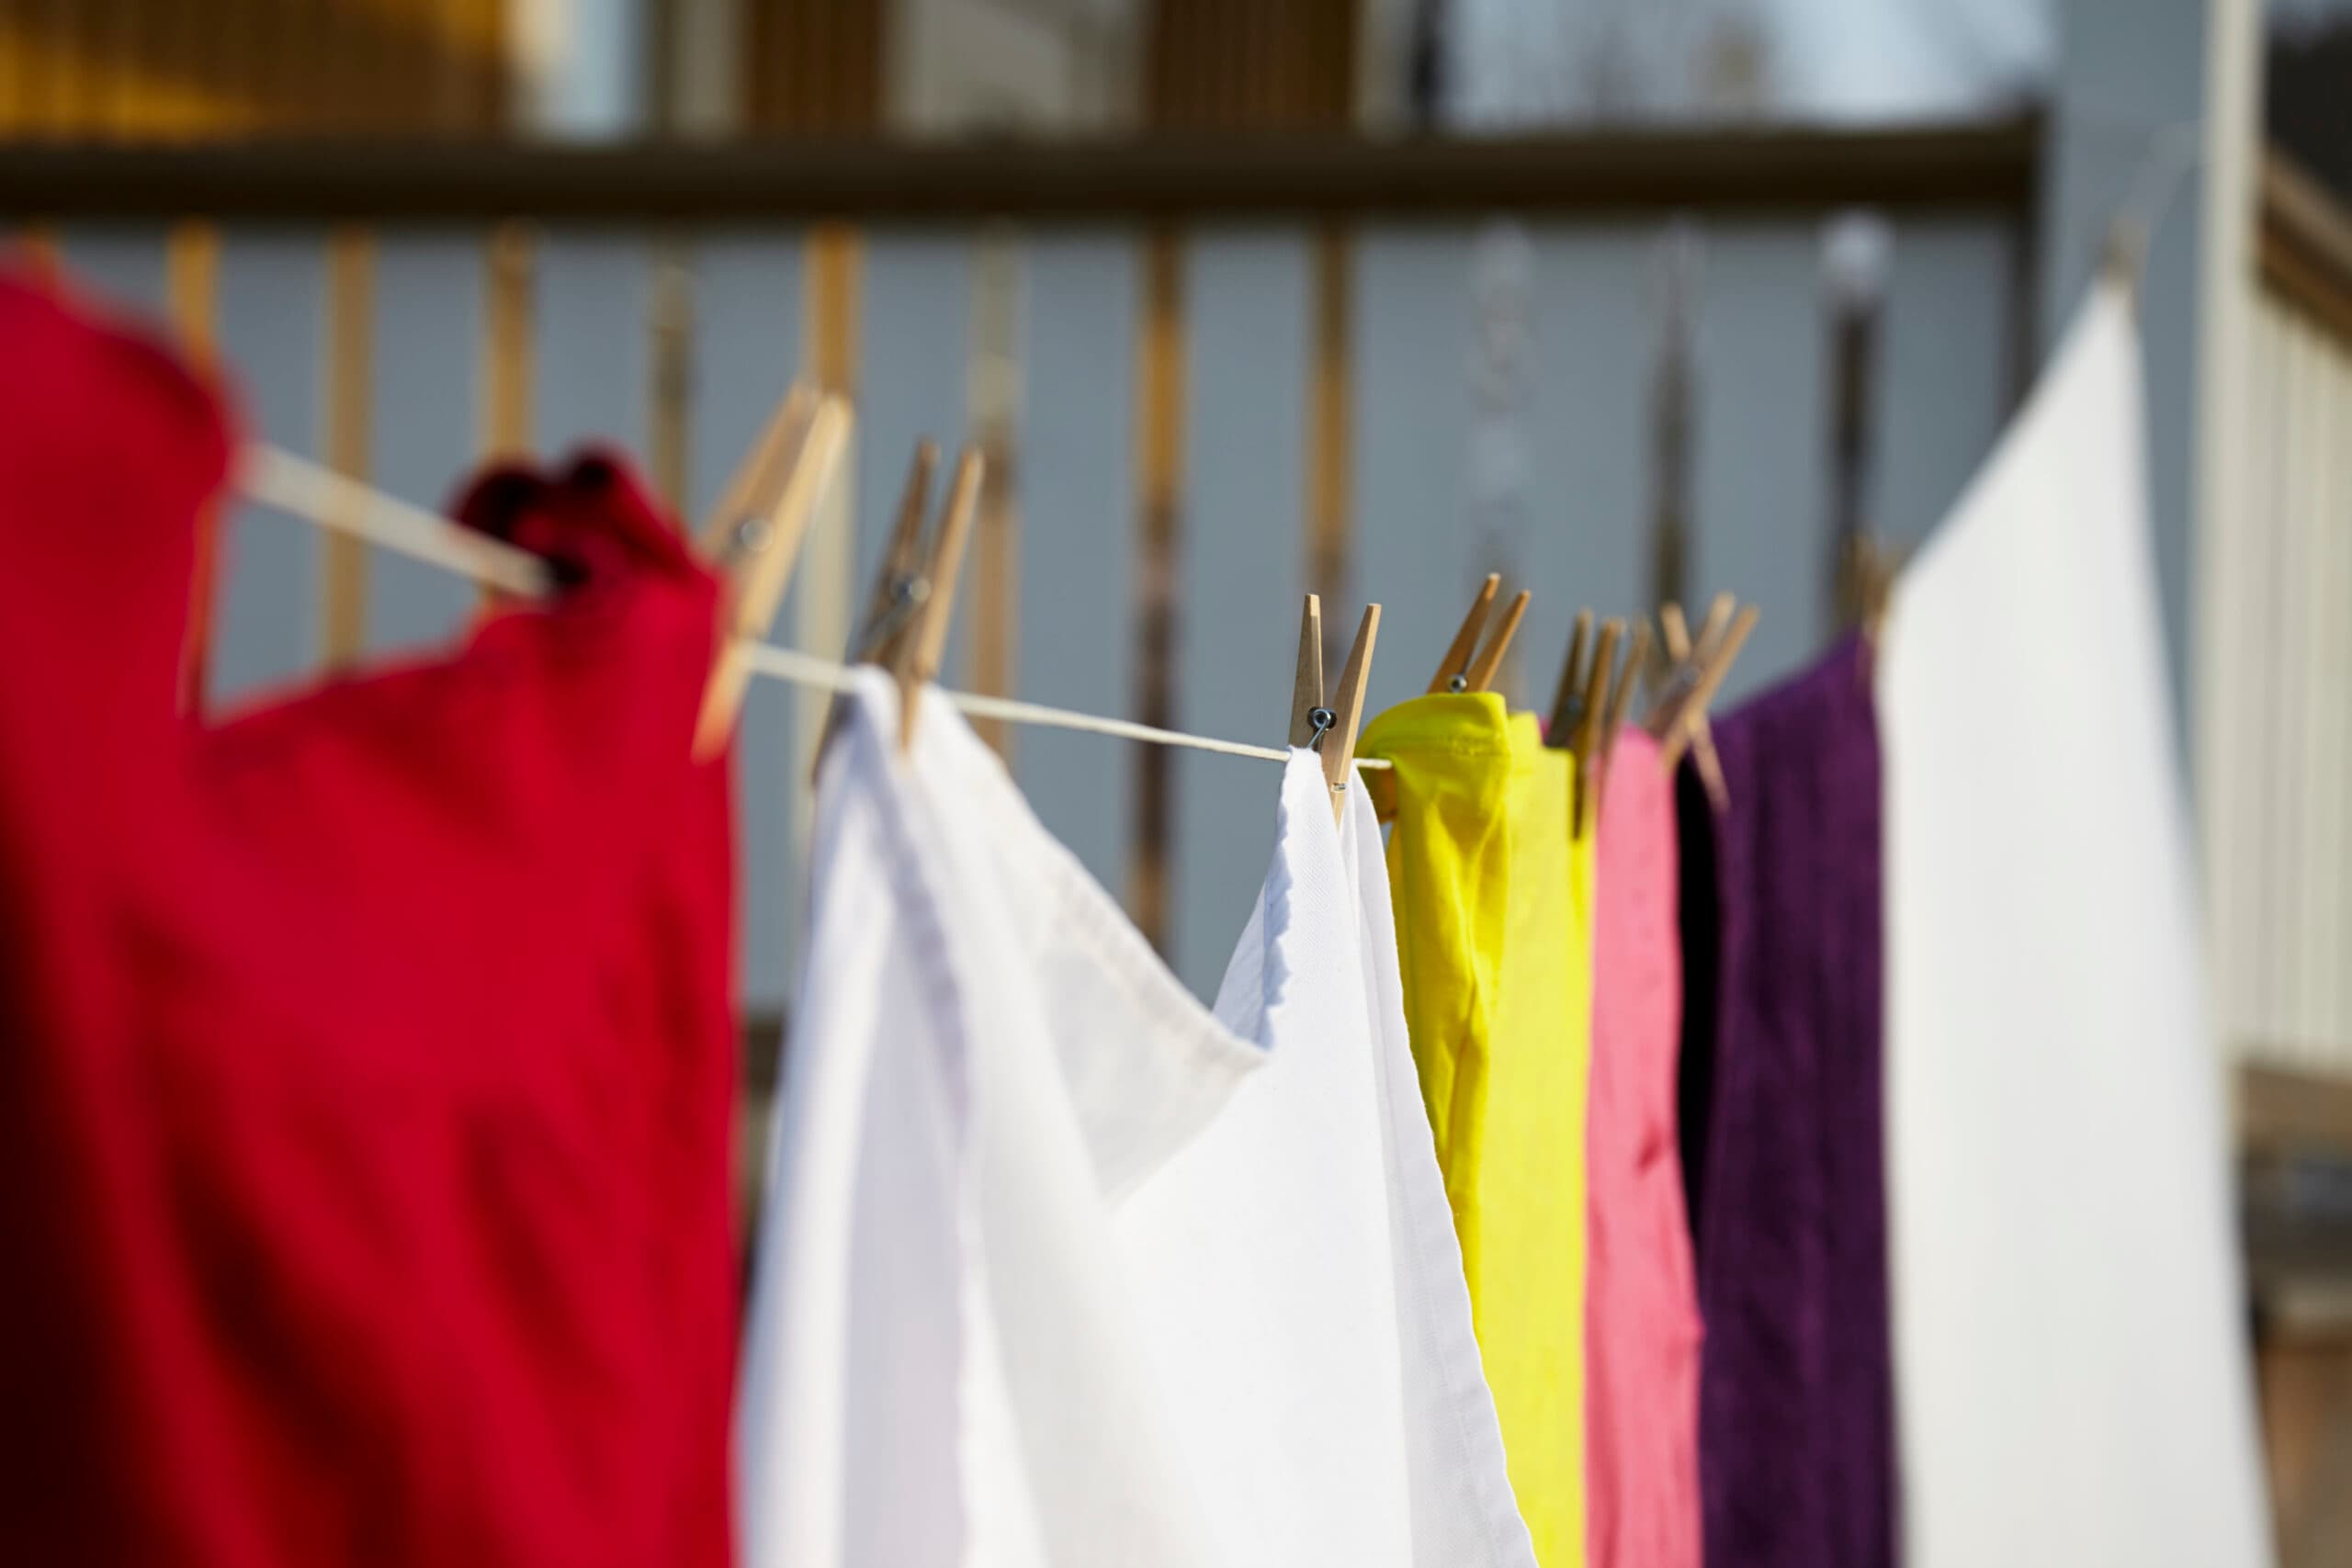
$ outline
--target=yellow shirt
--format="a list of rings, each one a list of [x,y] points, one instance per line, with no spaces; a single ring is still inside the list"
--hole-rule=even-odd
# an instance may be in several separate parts
[[[1543,1568],[1577,1568],[1586,1559],[1584,1468],[1585,1120],[1589,1038],[1593,837],[1570,831],[1571,756],[1544,747],[1532,715],[1508,716],[1498,695],[1482,694],[1414,698],[1383,714],[1363,729],[1358,755],[1388,759],[1394,769],[1366,773],[1383,819],[1394,822],[1387,850],[1408,1032],[1460,1242],[1480,1350],[1500,1422],[1513,1487]]]

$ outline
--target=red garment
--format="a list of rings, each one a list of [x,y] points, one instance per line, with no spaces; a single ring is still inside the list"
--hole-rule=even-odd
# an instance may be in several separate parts
[[[1683,973],[1678,916],[1677,829],[1672,782],[1660,768],[1657,745],[1645,733],[1629,728],[1618,735],[1604,783],[1599,827],[1592,1043],[1588,1119],[1587,1464],[1589,1568],[1700,1568],[1702,1533],[1697,1443],[1701,1328],[1677,1135],[1677,1082]]]
[[[455,658],[341,682],[209,730],[174,714],[194,514],[221,478],[229,439],[211,398],[165,355],[21,285],[0,288],[0,1563],[250,1568],[350,1564],[714,1568],[730,1556],[728,1437],[735,1325],[729,1160],[734,1050],[726,768],[689,762],[690,735],[711,651],[715,588],[624,471],[591,457],[552,480],[508,471],[478,483],[462,509],[469,524],[564,561],[569,588],[552,607],[492,615]]]

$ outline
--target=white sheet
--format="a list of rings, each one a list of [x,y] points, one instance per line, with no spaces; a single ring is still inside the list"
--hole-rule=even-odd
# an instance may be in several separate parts
[[[2268,1561],[2226,1165],[2221,1066],[2202,970],[2190,848],[2165,682],[2146,509],[2138,347],[2128,299],[2110,288],[2093,296],[1987,466],[1901,578],[1877,682],[1887,778],[1889,1162],[1896,1359],[1906,1568],[2238,1568]]]

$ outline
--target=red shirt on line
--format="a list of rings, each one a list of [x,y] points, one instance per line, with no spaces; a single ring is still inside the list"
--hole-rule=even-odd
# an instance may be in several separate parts
[[[729,1560],[729,1406],[736,1332],[729,1159],[735,1047],[727,767],[690,761],[690,737],[712,649],[715,588],[625,470],[593,457],[551,479],[506,470],[476,483],[460,511],[468,524],[557,559],[566,586],[552,604],[492,614],[455,657],[340,681],[213,728],[175,712],[195,515],[220,484],[232,444],[213,398],[162,351],[35,288],[0,279],[0,1562],[311,1568],[343,1563],[716,1568]]]

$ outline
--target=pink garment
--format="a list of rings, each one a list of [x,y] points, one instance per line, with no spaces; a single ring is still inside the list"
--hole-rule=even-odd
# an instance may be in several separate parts
[[[1681,997],[1674,800],[1651,738],[1630,727],[1618,736],[1604,784],[1600,826],[1588,1144],[1589,1268],[1587,1313],[1588,1526],[1590,1568],[1700,1568],[1702,1539],[1696,1433],[1701,1329],[1678,1146],[1676,1106]]]

